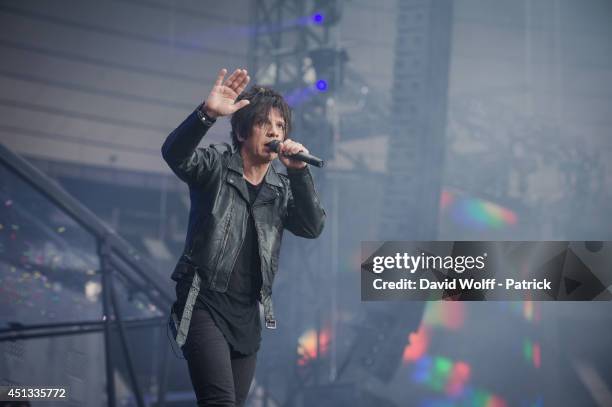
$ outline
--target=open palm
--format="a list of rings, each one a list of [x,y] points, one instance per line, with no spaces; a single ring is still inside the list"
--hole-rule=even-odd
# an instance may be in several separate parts
[[[231,114],[249,104],[249,100],[242,100],[236,103],[237,97],[243,92],[250,80],[248,73],[245,69],[236,69],[228,78],[224,80],[227,70],[224,68],[219,71],[218,76],[212,89],[205,103],[207,111],[217,116],[223,116]]]

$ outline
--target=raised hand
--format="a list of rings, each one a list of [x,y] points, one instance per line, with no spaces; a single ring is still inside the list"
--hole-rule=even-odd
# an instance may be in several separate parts
[[[248,100],[244,99],[236,103],[236,98],[243,92],[250,80],[246,69],[236,69],[228,78],[224,80],[227,70],[224,68],[219,71],[218,76],[212,89],[205,102],[206,113],[212,117],[223,116],[231,114],[250,103]]]

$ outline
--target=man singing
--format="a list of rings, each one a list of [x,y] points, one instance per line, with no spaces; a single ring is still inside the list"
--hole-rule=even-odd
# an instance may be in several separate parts
[[[287,229],[296,235],[308,238],[317,238],[323,229],[325,214],[316,193],[312,177],[306,164],[290,157],[299,152],[309,152],[304,146],[287,138],[291,128],[291,111],[281,95],[269,88],[256,86],[244,92],[250,79],[246,70],[237,68],[226,80],[227,71],[222,68],[207,99],[168,136],[162,148],[162,155],[175,174],[189,186],[191,204],[185,248],[171,277],[176,283],[177,300],[172,309],[178,331],[176,339],[188,363],[189,371],[199,406],[239,406],[244,404],[255,370],[256,356],[261,340],[259,301],[263,305],[265,325],[269,328],[276,328],[271,299],[273,281],[276,273],[283,230]],[[231,134],[233,149],[227,144],[196,148],[217,117],[231,115]],[[277,156],[287,169],[287,176],[277,173],[271,163]],[[279,155],[266,145],[273,140],[281,141]]]

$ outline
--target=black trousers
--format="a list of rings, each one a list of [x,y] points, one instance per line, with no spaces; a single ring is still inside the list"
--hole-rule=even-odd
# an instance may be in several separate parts
[[[246,356],[232,350],[223,335],[214,322],[207,309],[194,309],[188,335],[187,340],[182,350],[188,364],[191,380],[196,394],[198,406],[242,406],[245,402],[255,372],[256,360],[256,353]]]

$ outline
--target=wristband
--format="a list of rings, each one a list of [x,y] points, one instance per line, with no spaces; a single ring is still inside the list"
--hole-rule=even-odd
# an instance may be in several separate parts
[[[210,126],[216,122],[216,118],[213,118],[206,114],[204,107],[205,107],[205,104],[203,104],[198,107],[196,111],[198,117],[203,124],[207,126]]]

